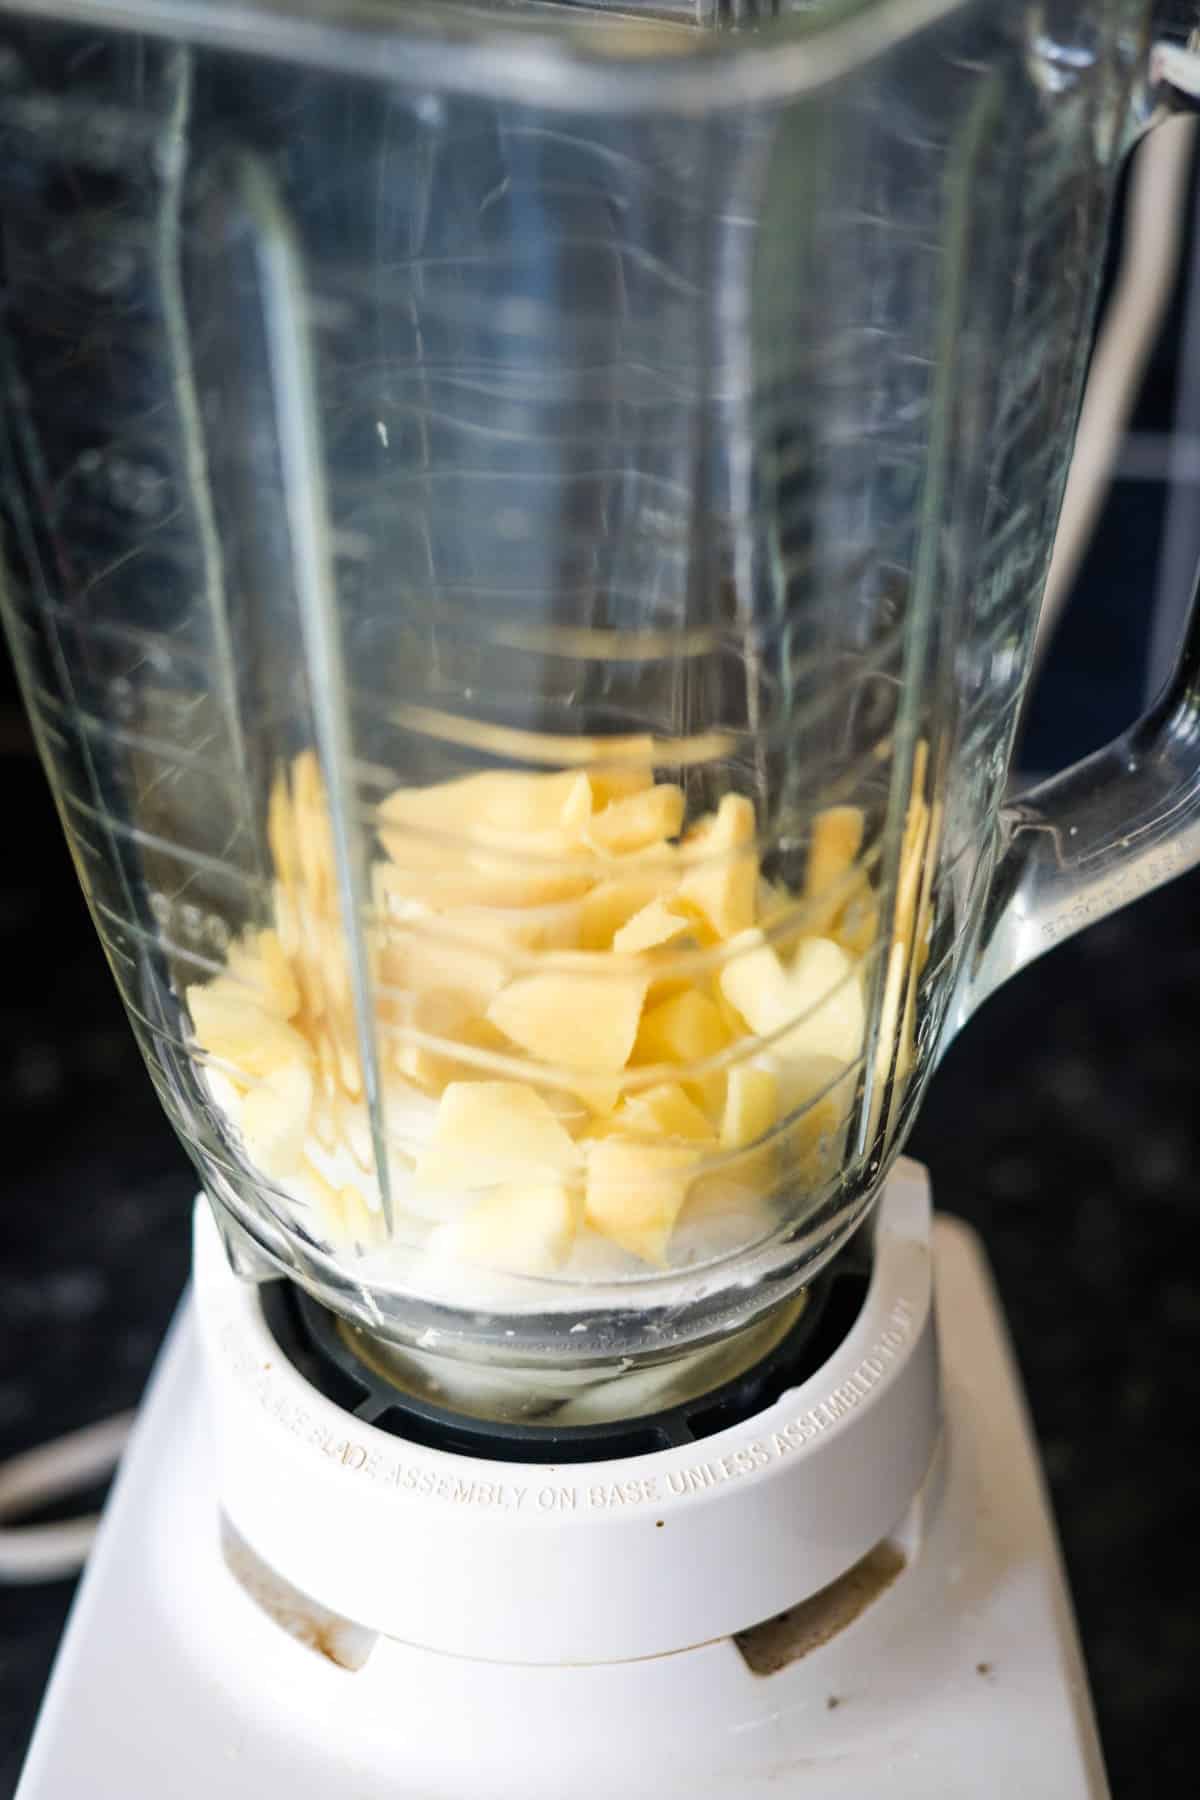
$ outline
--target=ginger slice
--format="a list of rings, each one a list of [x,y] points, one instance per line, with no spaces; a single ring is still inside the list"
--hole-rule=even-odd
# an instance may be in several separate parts
[[[607,1135],[588,1144],[584,1215],[589,1226],[642,1260],[655,1265],[664,1265],[671,1233],[685,1204],[699,1158],[696,1148],[675,1144],[650,1144]]]
[[[649,980],[648,974],[612,967],[589,971],[563,970],[517,978],[491,1002],[486,1017],[515,1043],[540,1060],[567,1069],[604,1073],[623,1070],[633,1048]]]
[[[416,1159],[416,1179],[422,1186],[480,1188],[536,1176],[564,1176],[579,1167],[580,1151],[549,1105],[531,1086],[511,1081],[451,1082],[443,1092],[431,1141]]]
[[[756,828],[753,803],[744,796],[732,793],[724,795],[714,819],[691,841],[705,858],[680,881],[679,898],[696,908],[719,938],[729,938],[754,925],[759,865],[753,848]]]

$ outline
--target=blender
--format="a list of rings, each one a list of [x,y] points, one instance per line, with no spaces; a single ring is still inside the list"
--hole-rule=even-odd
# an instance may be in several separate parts
[[[0,346],[5,628],[78,874],[160,1099],[200,1175],[193,1283],[147,1400],[66,1636],[20,1789],[21,1800],[220,1792],[421,1796],[948,1793],[1104,1794],[1103,1768],[1037,1460],[981,1252],[899,1154],[924,1086],[950,1036],[998,983],[1044,949],[1200,858],[1194,645],[1157,708],[1116,746],[1010,803],[1009,759],[1076,415],[1111,190],[1121,155],[1153,118],[1200,87],[1187,7],[883,0],[806,5],[638,5],[6,0],[0,11],[0,184],[5,300]]]

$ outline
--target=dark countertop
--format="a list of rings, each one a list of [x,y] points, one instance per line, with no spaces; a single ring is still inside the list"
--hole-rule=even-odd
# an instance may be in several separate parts
[[[1192,1790],[1200,1744],[1192,1692],[1200,1635],[1200,1597],[1189,1531],[1200,1509],[1200,1465],[1192,1452],[1200,1400],[1200,1228],[1195,1201],[1200,1150],[1196,1071],[1200,1064],[1200,879],[1194,874],[1056,952],[993,999],[950,1053],[931,1090],[911,1148],[932,1167],[938,1204],[974,1221],[986,1240],[1019,1353],[1057,1509],[1116,1795],[1127,1800]],[[0,1457],[136,1402],[185,1276],[192,1175],[158,1109],[88,922],[41,776],[11,713],[0,741],[10,858],[0,903],[7,981],[0,1055],[0,1122],[7,1151],[7,1201],[0,1213]],[[71,1595],[70,1583],[4,1590],[0,1606],[0,1795],[10,1793]]]

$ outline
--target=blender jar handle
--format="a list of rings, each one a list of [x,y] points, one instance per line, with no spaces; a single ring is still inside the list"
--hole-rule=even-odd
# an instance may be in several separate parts
[[[1162,695],[1138,723],[1106,747],[1001,808],[996,861],[972,955],[964,971],[946,1040],[1001,983],[1054,945],[1200,863],[1200,586],[1197,582],[1175,671]],[[1174,111],[1200,112],[1200,5],[1194,0],[1165,7],[1164,31],[1179,33],[1156,41],[1148,59],[1148,84],[1139,113],[1143,130]]]
[[[1200,862],[1200,603],[1194,596],[1179,662],[1163,695],[1138,723],[1109,745],[1001,808],[998,858],[984,906],[976,947],[955,1010],[955,1027],[959,1026],[998,985],[1046,950]]]

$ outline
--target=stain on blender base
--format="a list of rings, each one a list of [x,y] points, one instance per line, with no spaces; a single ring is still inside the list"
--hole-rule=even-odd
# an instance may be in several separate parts
[[[765,1676],[774,1674],[831,1641],[858,1618],[886,1591],[903,1571],[907,1561],[904,1551],[894,1542],[885,1540],[823,1590],[771,1619],[735,1635],[732,1640],[753,1674]],[[829,1696],[826,1709],[833,1710],[842,1703],[842,1696]]]
[[[255,1552],[224,1513],[220,1522],[220,1543],[224,1564],[248,1598],[268,1617],[298,1643],[351,1674],[365,1666],[379,1634],[324,1607],[283,1578]]]

